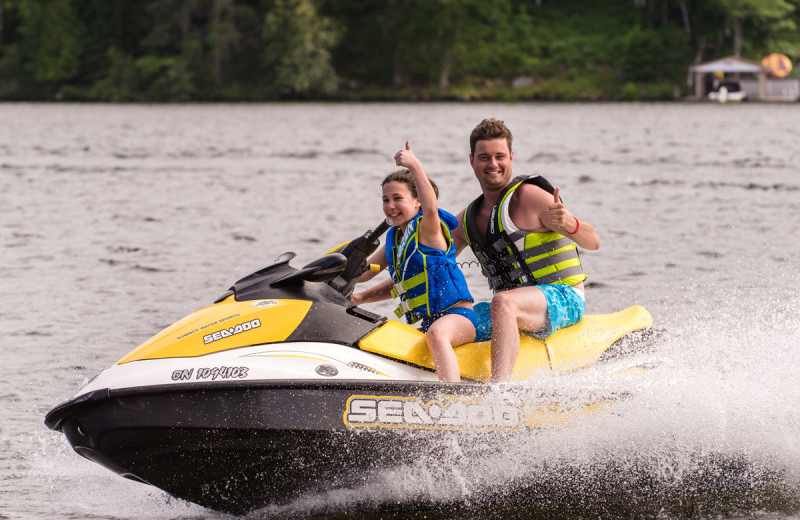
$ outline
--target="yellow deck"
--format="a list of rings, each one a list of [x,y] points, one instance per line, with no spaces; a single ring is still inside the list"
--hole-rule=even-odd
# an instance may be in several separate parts
[[[312,302],[304,300],[260,300],[267,305],[262,305],[257,301],[238,302],[231,296],[223,302],[203,308],[178,321],[142,344],[119,361],[118,364],[147,359],[195,357],[249,345],[285,341],[303,320],[311,307]],[[259,321],[257,327],[250,324],[246,334],[229,334],[224,337],[213,334],[225,330],[234,331],[244,323],[250,323],[255,319]],[[208,335],[213,335],[209,340],[204,339]]]
[[[648,311],[640,306],[632,306],[615,313],[598,315],[587,315],[576,325],[557,331],[544,341],[521,333],[520,353],[511,379],[517,381],[526,380],[543,371],[561,373],[586,366],[597,361],[609,346],[629,332],[652,327],[652,318]],[[434,363],[426,344],[424,334],[410,325],[395,321],[390,321],[360,341],[360,349],[433,369]],[[489,341],[466,344],[455,348],[462,377],[485,382],[489,381],[491,372],[490,345]]]

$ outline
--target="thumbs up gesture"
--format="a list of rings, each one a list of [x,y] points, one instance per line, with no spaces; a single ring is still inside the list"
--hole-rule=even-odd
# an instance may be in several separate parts
[[[560,188],[556,187],[554,191],[553,196],[553,201],[548,208],[548,215],[550,222],[550,228],[559,231],[564,231],[569,222],[571,225],[573,219],[569,218],[570,214],[560,199]]]
[[[405,148],[397,152],[394,157],[396,165],[410,169],[411,169],[420,164],[418,160],[411,149],[410,145],[410,141],[406,140]]]

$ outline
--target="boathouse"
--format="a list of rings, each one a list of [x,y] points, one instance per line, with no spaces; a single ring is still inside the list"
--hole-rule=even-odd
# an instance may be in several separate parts
[[[771,101],[797,101],[800,96],[800,80],[796,78],[768,78],[769,69],[756,62],[735,56],[730,56],[695,65],[690,67],[687,81],[694,100],[706,100],[709,93],[713,91],[715,82],[724,81],[730,81],[737,82],[750,100]]]

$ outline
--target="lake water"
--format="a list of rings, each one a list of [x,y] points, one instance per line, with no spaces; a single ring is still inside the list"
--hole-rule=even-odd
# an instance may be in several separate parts
[[[58,518],[139,519],[220,518],[224,516],[165,496],[161,491],[124,479],[74,454],[62,435],[45,429],[42,418],[49,409],[72,396],[81,384],[166,325],[211,302],[239,278],[266,265],[283,251],[296,251],[298,266],[375,226],[382,217],[379,182],[394,167],[392,156],[407,140],[441,189],[441,206],[455,213],[479,193],[468,163],[468,133],[483,117],[503,118],[514,133],[514,173],[540,173],[557,185],[570,211],[593,224],[602,238],[601,250],[582,253],[587,280],[587,313],[604,313],[641,303],[653,314],[657,333],[654,370],[636,382],[617,383],[593,370],[530,382],[547,393],[589,388],[612,389],[631,394],[615,411],[575,428],[547,430],[512,443],[488,444],[482,458],[393,468],[370,487],[342,490],[253,513],[255,518],[330,516],[343,518],[523,518],[571,517],[748,518],[796,518],[800,511],[800,302],[797,289],[800,267],[800,105],[619,104],[311,104],[167,105],[0,104],[0,350],[5,384],[0,393],[0,519]],[[465,270],[478,301],[490,296],[477,267]],[[419,501],[443,504],[443,510],[405,514]],[[387,303],[368,307],[387,314]]]

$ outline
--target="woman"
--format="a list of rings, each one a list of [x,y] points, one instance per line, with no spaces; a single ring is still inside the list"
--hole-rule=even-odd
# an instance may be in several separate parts
[[[404,314],[409,324],[422,320],[421,329],[425,334],[440,381],[460,382],[458,362],[453,347],[473,341],[476,333],[477,318],[472,306],[473,299],[468,290],[464,277],[455,261],[455,249],[450,232],[460,224],[453,215],[438,208],[438,191],[434,183],[430,181],[407,141],[405,148],[395,155],[396,165],[407,168],[388,175],[382,183],[384,213],[394,224],[387,233],[386,243],[371,258],[369,262],[389,269],[392,279],[362,292],[352,294],[351,299],[356,305],[383,300],[393,297],[400,299],[400,305],[395,312],[399,317]],[[364,282],[374,277],[378,272],[371,271],[364,274],[359,281]]]

